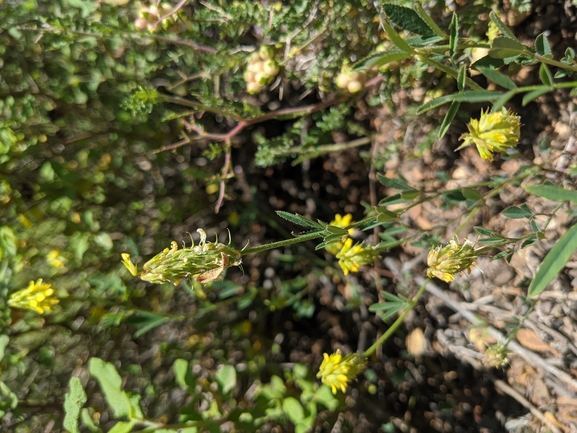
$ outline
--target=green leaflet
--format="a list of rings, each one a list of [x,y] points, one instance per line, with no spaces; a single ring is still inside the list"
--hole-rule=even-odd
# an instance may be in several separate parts
[[[545,290],[551,281],[558,275],[570,258],[573,253],[577,248],[577,223],[567,231],[556,243],[546,256],[540,266],[528,289],[528,298],[535,297]]]
[[[82,407],[87,400],[86,394],[80,381],[77,377],[71,377],[69,384],[70,391],[66,393],[64,405],[65,415],[63,423],[63,427],[71,433],[79,433],[78,421]]]

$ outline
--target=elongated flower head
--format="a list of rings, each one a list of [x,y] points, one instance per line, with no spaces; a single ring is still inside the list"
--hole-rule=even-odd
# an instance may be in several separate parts
[[[454,280],[454,275],[461,272],[469,270],[470,272],[470,267],[474,264],[478,256],[470,240],[466,239],[463,244],[459,244],[455,240],[451,240],[447,246],[439,246],[430,250],[427,260],[428,269],[427,274],[429,278],[436,277],[446,282],[450,282]]]
[[[489,112],[481,112],[480,119],[471,119],[467,126],[469,132],[461,135],[460,139],[465,141],[455,150],[459,150],[469,146],[475,144],[482,158],[486,160],[492,161],[494,152],[502,153],[506,153],[508,149],[515,147],[518,143],[520,135],[520,117],[506,109],[502,108],[501,110]]]
[[[345,229],[354,223],[352,219],[352,215],[348,214],[341,216],[340,214],[336,214],[334,220],[330,222],[330,226],[338,227],[344,229]],[[341,240],[341,241],[330,244],[325,248],[330,254],[337,255],[342,248],[344,239]],[[349,235],[352,235],[355,229],[351,228],[347,230]]]
[[[380,253],[372,247],[358,243],[353,246],[353,239],[348,238],[344,243],[340,251],[335,258],[339,259],[339,264],[346,276],[350,272],[358,272],[359,266],[371,264]]]
[[[344,393],[346,391],[348,383],[356,378],[358,374],[364,370],[366,366],[365,360],[358,353],[352,353],[343,357],[339,349],[331,355],[323,354],[323,359],[316,377],[321,379],[322,383],[330,387],[334,395],[339,390]]]
[[[55,291],[50,284],[44,283],[42,279],[38,279],[36,282],[31,281],[26,289],[21,290],[11,294],[8,300],[8,304],[10,307],[33,310],[39,314],[49,313],[52,312],[52,307],[60,302],[55,295]]]
[[[201,236],[199,244],[179,249],[178,245],[174,240],[169,248],[165,249],[143,265],[143,272],[138,273],[136,265],[132,262],[129,254],[125,253],[121,255],[122,261],[132,275],[137,276],[141,279],[156,284],[171,282],[176,285],[182,278],[192,278],[200,283],[206,283],[216,279],[228,267],[241,265],[241,252],[231,247],[217,242],[212,243],[206,241],[206,233],[201,229],[197,229]]]

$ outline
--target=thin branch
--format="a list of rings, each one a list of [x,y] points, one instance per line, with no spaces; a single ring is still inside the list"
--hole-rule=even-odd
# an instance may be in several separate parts
[[[224,166],[223,166],[219,189],[219,195],[217,201],[215,205],[215,212],[217,215],[223,202],[225,193],[225,180],[227,177],[229,169],[230,171],[231,161],[231,144],[229,139],[227,142],[227,148],[225,154]]]
[[[518,392],[513,388],[500,379],[494,381],[495,386],[500,389],[508,395],[513,398],[522,405],[526,408],[537,418],[544,424],[554,433],[562,433],[562,431],[554,424],[540,411],[530,402]]]
[[[167,15],[161,16],[160,16],[158,20],[154,25],[155,27],[162,23],[162,21],[163,21],[179,11],[184,5],[188,0],[181,0]]]

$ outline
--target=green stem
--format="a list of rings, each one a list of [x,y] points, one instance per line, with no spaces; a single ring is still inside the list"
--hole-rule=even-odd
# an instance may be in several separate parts
[[[416,294],[412,299],[408,301],[407,305],[403,312],[397,319],[381,337],[360,356],[367,357],[372,355],[380,345],[387,341],[387,340],[399,327],[403,323],[406,316],[415,306],[425,292],[426,291],[426,287],[431,280],[427,278]]]
[[[240,122],[246,121],[243,117],[235,113],[224,110],[218,108],[194,102],[184,98],[175,96],[171,96],[163,94],[159,94],[158,96],[161,101],[165,102],[172,103],[183,106],[196,109],[199,111],[205,111],[210,112],[234,119]]]
[[[241,251],[242,255],[254,254],[259,252],[286,246],[294,245],[295,244],[322,237],[322,232],[314,232],[286,240],[265,244],[257,247],[249,248],[245,249]]]
[[[533,168],[520,175],[511,178],[506,180],[500,185],[496,187],[488,193],[484,195],[483,199],[478,201],[471,210],[471,211],[460,225],[455,232],[455,235],[458,235],[461,230],[465,227],[481,208],[486,205],[488,199],[489,199],[501,192],[503,188],[510,184],[523,179],[533,174],[539,169]]]
[[[457,71],[434,60],[433,60],[425,54],[421,54],[418,50],[417,52],[417,58],[422,62],[429,65],[434,67],[444,72],[455,79],[459,78],[458,77],[458,71]],[[478,90],[485,90],[476,83],[470,78],[466,78],[466,83],[471,89]]]
[[[537,61],[566,70],[577,71],[577,65],[571,65],[542,56],[537,54],[533,54],[533,58]]]

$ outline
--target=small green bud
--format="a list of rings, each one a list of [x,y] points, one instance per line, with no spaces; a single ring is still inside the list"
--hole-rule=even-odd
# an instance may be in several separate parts
[[[356,81],[350,81],[347,86],[347,88],[348,92],[352,94],[360,92],[363,88],[363,86],[360,82],[355,80]]]
[[[348,74],[342,72],[336,77],[335,82],[336,86],[342,89],[348,88],[347,87],[350,81]]]
[[[263,62],[262,67],[263,72],[269,77],[272,78],[276,76],[279,72],[279,67],[278,63],[274,60],[270,59]]]
[[[275,56],[275,51],[273,47],[264,45],[262,46],[261,46],[258,53],[260,58],[260,59],[265,60],[271,59]]]

